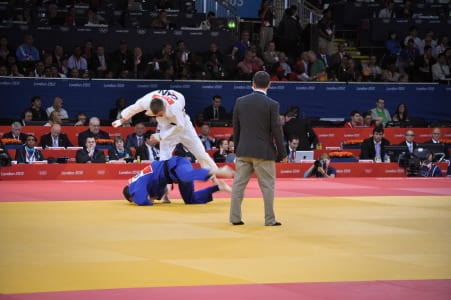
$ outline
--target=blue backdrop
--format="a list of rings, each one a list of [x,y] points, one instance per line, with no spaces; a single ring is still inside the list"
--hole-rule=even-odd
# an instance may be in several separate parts
[[[103,119],[107,119],[109,110],[114,108],[116,99],[124,96],[129,104],[150,91],[157,89],[174,89],[183,93],[187,100],[187,111],[192,117],[210,103],[213,96],[217,94],[222,96],[224,106],[231,113],[236,98],[251,92],[250,82],[204,82],[182,81],[178,82],[164,81],[144,81],[92,80],[9,78],[0,78],[0,101],[1,105],[0,118],[6,118],[17,119],[25,108],[30,107],[31,96],[38,95],[42,97],[44,108],[50,106],[54,96],[61,96],[64,101],[64,106],[73,120],[78,112],[84,112],[91,116],[97,116]],[[424,118],[429,121],[440,120],[451,120],[451,86],[432,84],[352,84],[330,83],[273,83],[268,95],[280,103],[282,113],[291,105],[298,105],[305,117],[347,118],[351,110],[367,111],[375,106],[375,102],[378,97],[384,98],[386,107],[392,114],[395,110],[397,105],[402,102],[407,104],[411,116]]]

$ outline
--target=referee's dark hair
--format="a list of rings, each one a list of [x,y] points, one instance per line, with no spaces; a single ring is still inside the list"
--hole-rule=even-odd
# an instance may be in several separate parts
[[[260,89],[266,88],[269,86],[270,80],[271,79],[269,74],[265,71],[259,71],[255,73],[253,77],[253,81],[254,83],[256,88],[262,88]]]

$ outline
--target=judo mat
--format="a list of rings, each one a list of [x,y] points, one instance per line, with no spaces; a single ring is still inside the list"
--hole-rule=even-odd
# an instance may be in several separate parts
[[[277,179],[275,209],[277,218],[283,225],[279,227],[264,227],[263,203],[256,179],[252,179],[246,191],[243,206],[243,226],[234,226],[228,223],[229,193],[216,192],[214,201],[205,205],[184,205],[176,189],[170,192],[172,203],[143,207],[133,206],[122,199],[123,180],[76,181],[0,181],[0,299],[16,300],[93,299],[161,299],[232,300],[250,299],[313,300],[410,299],[444,300],[451,298],[451,178],[338,178],[334,179]],[[199,189],[209,183],[201,183]]]

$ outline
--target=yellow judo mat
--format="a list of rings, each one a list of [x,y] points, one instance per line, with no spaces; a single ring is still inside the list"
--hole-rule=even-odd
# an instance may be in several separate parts
[[[277,219],[284,224],[280,227],[263,227],[263,200],[258,198],[246,199],[243,203],[244,226],[233,226],[228,223],[229,199],[222,198],[206,205],[185,205],[176,199],[170,204],[158,204],[151,207],[140,207],[129,204],[124,200],[23,202],[0,202],[0,294],[120,288],[239,284],[270,283],[431,279],[451,279],[451,196],[349,197],[277,197],[275,206]]]

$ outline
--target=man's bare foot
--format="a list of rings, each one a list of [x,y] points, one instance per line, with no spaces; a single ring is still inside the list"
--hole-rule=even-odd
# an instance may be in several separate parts
[[[214,171],[214,174],[220,177],[229,178],[233,177],[234,173],[233,169],[226,165]]]

